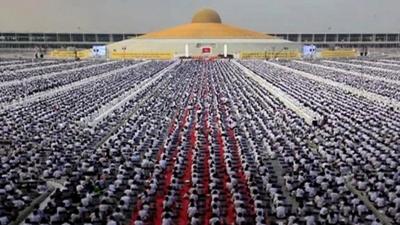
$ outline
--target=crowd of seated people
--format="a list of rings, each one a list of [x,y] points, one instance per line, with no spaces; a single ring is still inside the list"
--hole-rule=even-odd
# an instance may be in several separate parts
[[[364,65],[360,65],[355,62],[341,61],[337,61],[340,62],[344,62],[347,64],[338,64],[334,62],[320,61],[322,62],[317,62],[323,65],[332,67],[336,67],[340,69],[344,69],[350,71],[358,72],[377,77],[385,78],[393,80],[400,80],[399,76],[400,72],[399,69],[396,64],[391,64],[394,66],[383,66],[379,67],[379,65],[373,65],[375,66],[367,65],[369,66]],[[378,69],[373,69],[373,68],[377,68]],[[386,70],[381,70],[384,69]]]
[[[399,62],[398,58],[394,57],[387,57],[389,58],[381,59],[376,59],[371,61],[374,61],[386,63],[393,65],[400,65],[400,60]]]
[[[0,79],[1,82],[17,80],[20,81],[26,79],[32,79],[33,77],[37,77],[43,75],[59,72],[62,72],[94,64],[97,61],[82,61],[78,62],[62,61],[57,64],[41,66],[30,68],[25,69],[21,69],[7,73],[5,73],[1,74]]]
[[[29,60],[18,59],[4,58],[0,58],[0,66],[5,66],[14,65],[26,63]]]
[[[388,82],[378,80],[371,78],[362,77],[353,75],[346,74],[341,72],[325,69],[310,65],[306,65],[296,62],[284,62],[280,64],[290,67],[290,68],[302,71],[328,79],[348,85],[349,85],[358,89],[374,93],[394,99],[400,100],[400,85]],[[400,73],[398,76],[400,77]]]
[[[347,60],[343,62],[348,63],[359,65],[355,67],[364,66],[373,70],[375,69],[373,68],[379,68],[392,70],[396,71],[400,70],[400,65],[395,63],[392,61],[386,62],[382,60],[371,58],[372,59],[364,60],[351,60],[349,61]],[[396,62],[400,62],[400,61],[398,61]]]
[[[323,120],[318,124],[319,128],[309,135],[315,148],[319,155],[327,160],[328,165],[333,164],[338,170],[330,176],[335,178],[341,176],[350,180],[349,182],[356,188],[369,196],[373,193],[373,198],[369,199],[379,211],[396,221],[400,219],[400,212],[395,203],[400,189],[399,164],[397,159],[400,153],[396,150],[400,147],[400,120],[398,116],[398,111],[390,107],[351,95],[342,90],[323,83],[307,79],[292,72],[284,71],[273,66],[253,61],[243,61],[242,63],[255,71],[265,79],[291,95],[304,105],[319,113]]]
[[[42,66],[47,66],[59,64],[60,63],[56,60],[33,60],[31,61],[23,61],[23,63],[15,63],[3,65],[0,65],[0,74],[4,74],[6,75],[10,73],[16,72],[16,71],[25,69],[34,68]]]
[[[317,205],[314,200],[317,191],[322,194],[327,190],[341,195],[350,199],[354,198],[343,184],[338,185],[334,180],[330,180],[322,191],[321,187],[314,183],[313,173],[305,174],[313,167],[299,168],[297,165],[295,172],[289,160],[297,155],[299,159],[303,158],[308,167],[315,163],[314,167],[316,172],[330,169],[332,168],[320,168],[315,155],[304,140],[298,139],[291,139],[289,135],[281,138],[280,135],[294,133],[299,139],[308,130],[303,121],[299,120],[293,113],[283,108],[276,107],[273,103],[280,104],[272,98],[268,98],[268,94],[260,88],[254,89],[255,82],[250,88],[242,92],[247,95],[238,99],[246,99],[245,104],[237,114],[240,117],[244,115],[251,116],[254,118],[248,118],[251,122],[243,132],[246,137],[240,140],[251,140],[253,149],[257,149],[256,146],[257,141],[264,142],[263,146],[272,146],[264,150],[252,152],[251,156],[256,155],[256,158],[261,158],[263,152],[269,152],[263,161],[258,162],[269,172],[264,175],[263,179],[271,199],[271,209],[272,215],[278,221],[286,218],[286,222],[293,224],[302,223],[312,223],[314,221],[324,221],[328,223],[329,216],[330,224],[336,224],[335,218],[339,217],[342,209],[334,208],[327,208],[335,201],[328,198],[324,205]],[[272,177],[273,164],[270,159],[275,154],[281,154],[282,163],[286,169],[285,179],[292,179],[292,181],[298,181],[297,177],[299,170],[302,178],[298,183],[292,183],[292,188],[284,187]],[[283,192],[286,189],[292,193],[298,203],[297,209],[294,205],[287,204],[291,202]],[[260,137],[265,137],[265,140],[257,140],[256,135],[258,132]],[[270,107],[268,114],[265,112],[257,116],[257,112],[262,112]],[[240,89],[244,85],[240,85],[232,90]],[[253,92],[258,89],[259,93],[258,96]],[[296,195],[294,190],[303,194]],[[239,70],[232,74],[240,74]],[[320,211],[323,211],[324,215],[320,216]],[[331,214],[327,217],[323,218],[327,213]],[[242,76],[243,82],[248,82]],[[293,212],[293,207],[298,210]],[[373,214],[370,211],[365,213]],[[352,222],[356,223],[355,218]],[[255,125],[258,121],[259,125]]]
[[[67,194],[56,197],[61,201],[49,203],[49,207],[54,205],[63,207],[63,201],[67,201],[72,202],[71,207],[71,211],[79,210],[79,220],[73,220],[74,225],[87,222],[97,223],[114,222],[122,223],[130,213],[133,202],[138,196],[145,181],[144,176],[149,173],[144,165],[148,163],[142,160],[142,155],[137,154],[143,151],[154,151],[159,149],[161,144],[156,136],[150,139],[145,139],[149,134],[160,135],[164,135],[161,131],[165,122],[165,117],[164,113],[168,113],[167,108],[172,106],[166,102],[162,104],[165,110],[159,111],[151,111],[148,109],[157,105],[161,106],[159,101],[153,101],[156,99],[151,98],[146,101],[146,106],[142,108],[135,115],[135,119],[129,120],[124,131],[130,134],[135,135],[133,139],[122,142],[115,137],[111,137],[107,143],[100,149],[91,149],[85,150],[84,158],[90,156],[75,173],[80,175],[69,180],[67,184],[77,188],[77,190],[69,188],[64,189]],[[81,196],[90,196],[90,200],[85,198],[85,213],[81,213],[82,202],[77,202],[73,200],[77,193]],[[64,217],[60,218],[56,216],[54,223],[67,222],[73,223],[70,217]],[[136,101],[131,101],[125,107],[127,110],[132,108]],[[86,186],[92,187],[91,183],[87,184],[86,180],[92,180],[94,184],[95,188],[86,188]],[[173,93],[177,89],[169,88],[164,90]],[[100,200],[107,197],[114,199],[111,201],[102,201]],[[132,151],[132,147],[136,147],[138,152]],[[112,121],[104,122],[111,126]],[[177,84],[169,81],[169,85],[175,85]],[[52,216],[46,216],[45,220]],[[139,115],[147,115],[146,117]]]
[[[75,69],[72,71],[66,71],[57,73],[52,75],[48,77],[30,80],[26,82],[7,84],[3,86],[0,91],[1,96],[0,99],[0,103],[6,103],[21,99],[39,92],[41,92],[59,87],[75,82],[79,81],[86,78],[92,77],[119,69],[130,65],[134,65],[136,62],[131,63],[129,62],[121,62],[101,63],[101,62],[94,65],[87,64],[84,68],[79,65],[75,65]]]
[[[18,212],[30,205],[34,199],[47,191],[47,187],[45,182],[37,177],[35,169],[32,166],[33,164],[25,159],[20,159],[16,157],[8,157],[2,156],[1,161],[2,166],[0,169],[2,176],[0,179],[0,225],[7,225],[18,217]]]
[[[63,92],[16,107],[0,112],[2,153],[6,153],[1,160],[15,162],[12,168],[6,164],[2,164],[2,174],[5,178],[9,174],[22,173],[26,170],[33,174],[29,177],[39,180],[39,178],[52,179],[61,179],[63,175],[70,174],[72,168],[76,168],[77,164],[72,164],[77,157],[81,154],[81,150],[86,148],[89,142],[96,137],[89,128],[83,130],[77,121],[81,118],[89,115],[99,109],[107,102],[123,93],[131,88],[137,87],[140,82],[151,77],[171,62],[151,62],[148,67],[134,68],[96,80],[86,85],[78,86],[74,89]],[[11,212],[18,212],[14,210],[6,210],[3,215],[7,215]],[[11,179],[3,185],[11,185],[15,181]],[[18,177],[19,182],[26,182],[25,178]],[[7,206],[4,210],[13,208]]]
[[[104,224],[111,225],[128,224],[137,225],[146,224],[181,225],[214,224],[260,225],[275,224],[365,224],[377,225],[383,222],[358,193],[365,193],[370,203],[381,213],[392,219],[394,224],[400,222],[400,168],[398,163],[400,140],[400,120],[395,109],[349,94],[335,87],[313,81],[258,61],[241,61],[244,65],[324,118],[316,124],[308,124],[294,112],[287,108],[256,81],[249,79],[239,67],[227,60],[211,61],[184,60],[170,68],[167,73],[94,125],[89,121],[114,100],[136,89],[172,63],[168,61],[152,61],[132,68],[133,63],[124,62],[119,68],[113,68],[116,64],[107,64],[110,69],[89,76],[96,76],[124,67],[130,68],[63,91],[54,90],[54,94],[20,105],[0,111],[0,141],[3,154],[1,167],[0,198],[8,201],[0,201],[0,225],[7,224],[15,219],[18,212],[27,207],[34,207],[23,224]],[[55,181],[63,185],[53,192],[43,206],[31,205],[32,199],[49,190],[45,181]],[[59,86],[70,83],[61,76]],[[33,186],[25,187],[32,180]]]

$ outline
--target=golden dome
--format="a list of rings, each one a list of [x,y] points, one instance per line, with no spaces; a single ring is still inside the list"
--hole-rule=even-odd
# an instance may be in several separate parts
[[[217,12],[211,9],[201,9],[194,15],[192,19],[192,23],[222,23],[221,18]]]
[[[232,26],[226,24],[212,23],[190,23],[167,29],[155,32],[152,32],[139,37],[139,39],[274,39],[273,37],[265,34],[244,29]]]
[[[225,24],[222,23],[219,14],[215,11],[211,9],[202,9],[195,14],[192,19],[192,23],[185,24],[155,32],[151,32],[139,37],[139,39],[274,39],[274,37],[262,33],[249,30]]]

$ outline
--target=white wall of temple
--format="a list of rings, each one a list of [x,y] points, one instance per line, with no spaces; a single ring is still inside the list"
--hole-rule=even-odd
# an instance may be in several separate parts
[[[287,50],[294,50],[301,51],[301,46],[300,44],[277,39],[268,40],[246,39],[226,39],[222,40],[216,39],[191,39],[187,40],[175,39],[163,39],[153,40],[149,39],[145,40],[137,39],[131,39],[133,40],[128,40],[111,44],[107,47],[109,53],[114,52],[170,52],[177,56],[185,56],[187,52],[192,56],[203,55],[203,48],[208,48],[211,50],[210,55],[222,55],[226,52],[228,54],[236,55],[242,52],[256,52],[273,51],[277,52]]]

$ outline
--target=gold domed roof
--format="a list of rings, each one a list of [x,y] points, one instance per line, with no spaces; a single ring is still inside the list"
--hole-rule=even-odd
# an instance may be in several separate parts
[[[175,27],[155,32],[152,32],[139,37],[139,39],[274,39],[274,37],[261,33],[240,28],[224,24],[212,23],[190,23]]]
[[[266,34],[245,29],[225,24],[222,23],[219,15],[216,11],[209,9],[202,9],[195,14],[192,19],[192,23],[185,24],[155,32],[151,32],[137,38],[140,39],[276,39],[271,36]]]
[[[194,15],[192,19],[192,23],[220,23],[222,22],[221,18],[217,12],[211,9],[201,9]]]

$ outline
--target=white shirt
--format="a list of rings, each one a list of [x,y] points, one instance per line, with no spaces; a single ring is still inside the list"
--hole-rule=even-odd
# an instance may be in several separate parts
[[[117,225],[116,221],[112,220],[111,220],[107,222],[107,225]]]
[[[143,222],[140,220],[136,220],[135,223],[135,225],[143,225]]]
[[[162,221],[162,225],[173,225],[173,222],[171,218],[164,218]]]
[[[1,217],[0,218],[0,225],[7,225],[9,221],[7,217],[5,216]]]
[[[313,216],[307,216],[305,217],[306,221],[306,225],[316,225],[315,221],[315,217]]]
[[[360,204],[360,205],[357,206],[358,215],[362,215],[363,213],[367,211],[367,210],[366,206]]]
[[[193,217],[197,212],[197,208],[193,206],[194,207],[189,207],[188,209],[188,213],[189,217]]]
[[[385,202],[384,198],[380,197],[378,197],[375,202],[376,202],[376,203],[378,207],[382,207],[385,206]]]
[[[276,209],[276,214],[278,219],[282,219],[286,217],[286,212],[285,207],[281,206],[278,206]]]
[[[209,220],[209,224],[211,224],[211,225],[215,224],[220,220],[216,217],[214,217]]]
[[[393,202],[395,203],[396,211],[399,211],[400,207],[400,197],[398,197],[394,199]]]

